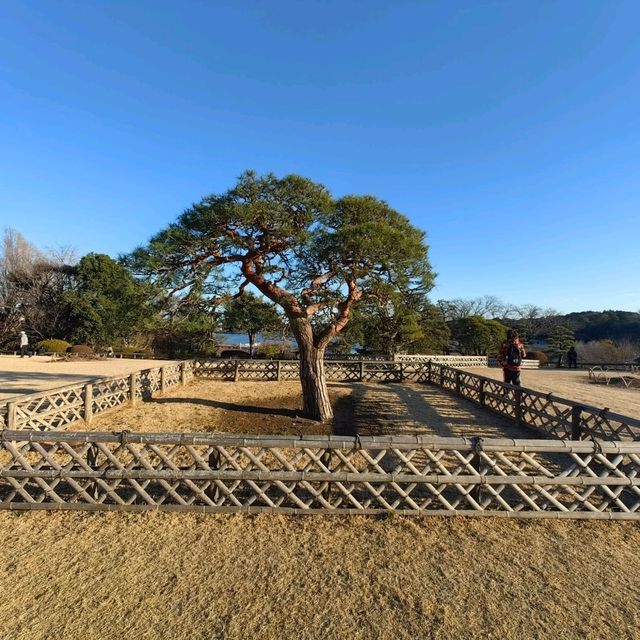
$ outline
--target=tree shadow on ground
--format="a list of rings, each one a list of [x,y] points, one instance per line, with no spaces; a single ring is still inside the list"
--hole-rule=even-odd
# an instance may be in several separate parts
[[[300,406],[296,407],[291,405],[302,404],[301,397],[297,395],[291,396],[279,396],[270,398],[266,393],[266,397],[254,402],[260,402],[260,404],[239,403],[189,396],[144,398],[147,402],[159,404],[191,404],[243,414],[263,415],[275,417],[288,418],[297,423],[307,423],[306,431],[312,428],[314,424],[318,425],[317,433],[327,433],[328,428],[333,435],[355,435],[353,420],[353,400],[352,395],[335,397],[336,393],[332,398],[334,417],[329,423],[321,423],[307,417]],[[330,392],[332,387],[343,388],[343,384],[329,383],[328,385]],[[289,404],[283,408],[283,404]]]
[[[278,407],[256,406],[245,404],[239,404],[207,399],[191,397],[173,397],[169,398],[153,398],[149,400],[150,403],[163,404],[178,404],[178,403],[199,405],[229,411],[233,411],[243,413],[275,415],[299,419],[304,417],[302,410],[291,409]]]
[[[356,427],[354,416],[354,399],[353,394],[341,397],[335,402],[333,407],[334,413],[334,417],[331,424],[331,429],[332,435],[343,436],[354,436],[358,433]]]
[[[444,390],[429,385],[419,386],[407,385],[398,383],[374,384],[354,384],[354,430],[350,435],[358,434],[371,436],[388,435],[413,435],[420,434],[444,437],[506,437],[533,438],[540,437],[538,432],[519,425],[513,421],[481,408],[469,400],[453,396]]]

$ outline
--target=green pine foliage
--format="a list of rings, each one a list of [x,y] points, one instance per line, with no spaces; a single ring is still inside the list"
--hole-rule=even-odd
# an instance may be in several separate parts
[[[574,332],[568,327],[564,325],[558,325],[553,329],[549,338],[550,352],[557,361],[560,366],[562,363],[563,359],[570,347],[575,345],[576,338]]]
[[[248,292],[244,291],[241,295],[225,302],[223,308],[223,327],[225,331],[246,333],[249,340],[250,354],[253,355],[253,347],[257,335],[278,331],[283,326],[283,320],[272,303],[267,302]]]
[[[506,339],[507,327],[496,320],[488,320],[479,316],[470,316],[452,321],[450,325],[452,340],[458,351],[466,355],[492,355],[498,352],[501,343]]]
[[[150,291],[148,287],[134,278],[123,265],[106,255],[90,253],[82,258],[74,270],[74,287],[65,293],[65,301],[69,309],[69,321],[71,328],[71,337],[74,342],[84,342],[96,345],[108,345],[139,330],[153,312],[150,305]]]

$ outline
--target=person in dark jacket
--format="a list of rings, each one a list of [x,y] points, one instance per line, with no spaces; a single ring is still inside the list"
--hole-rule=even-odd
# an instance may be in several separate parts
[[[577,369],[577,359],[578,355],[575,346],[571,346],[567,353],[567,357],[568,363],[569,368],[573,368],[572,367]]]
[[[507,339],[501,344],[498,356],[498,363],[502,366],[504,382],[515,385],[520,385],[520,379],[521,361],[525,358],[526,354],[524,346],[520,340],[517,331],[510,328],[507,332]]]

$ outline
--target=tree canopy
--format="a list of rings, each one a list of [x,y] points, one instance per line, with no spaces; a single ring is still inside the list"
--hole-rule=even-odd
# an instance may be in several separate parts
[[[350,345],[359,344],[368,352],[383,353],[390,357],[401,351],[412,353],[442,353],[448,345],[449,331],[440,309],[430,303],[425,294],[404,295],[396,291],[389,291],[387,296],[380,295],[365,301],[357,307],[352,320],[346,330],[346,340]]]
[[[469,355],[487,355],[496,353],[502,341],[506,339],[507,328],[496,320],[488,320],[479,316],[469,316],[455,320],[451,324],[451,335],[461,353]]]
[[[149,302],[149,291],[128,272],[125,267],[106,255],[91,253],[83,257],[73,269],[73,287],[65,293],[65,301],[69,309],[70,323],[72,330],[72,339],[78,342],[87,342],[104,345],[126,336],[135,329],[140,327],[142,322],[153,314]]]
[[[249,351],[252,356],[256,334],[277,331],[282,326],[282,319],[273,304],[264,301],[249,292],[245,291],[240,296],[232,298],[224,303],[223,327],[226,331],[235,332],[243,332],[247,334],[249,341]]]
[[[324,378],[323,353],[330,341],[344,329],[356,304],[390,287],[402,292],[430,290],[434,277],[428,259],[424,233],[386,203],[370,195],[333,198],[325,187],[301,176],[289,175],[283,178],[246,172],[232,189],[222,194],[208,196],[185,211],[175,222],[152,238],[148,245],[133,252],[127,263],[139,274],[146,275],[170,293],[180,292],[186,302],[205,299],[214,302],[242,291],[250,284],[284,311],[299,346],[304,407],[308,415],[324,420],[332,415]]]

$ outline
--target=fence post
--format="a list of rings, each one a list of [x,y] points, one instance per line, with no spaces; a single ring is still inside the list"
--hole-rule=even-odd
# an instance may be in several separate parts
[[[180,382],[181,386],[185,386],[186,384],[186,362],[182,361],[180,367]]]
[[[138,373],[134,372],[130,374],[129,384],[130,390],[130,403],[133,407],[137,402],[137,374]]]
[[[444,388],[444,366],[442,365],[440,365],[439,380],[439,384],[441,388]]]
[[[165,368],[163,365],[160,370],[160,392],[164,394],[166,387],[166,375]]]
[[[362,359],[359,364],[359,381],[363,381],[364,377],[364,362]]]
[[[16,406],[15,402],[11,402],[7,404],[8,415],[7,413],[7,429],[15,429],[16,425]]]
[[[94,442],[87,451],[87,463],[93,472],[98,469],[98,463],[97,465],[99,450],[97,446]],[[97,501],[99,497],[99,487],[96,481],[92,479],[88,484],[86,488],[86,492],[91,495],[94,501]]]
[[[573,406],[571,412],[571,440],[582,440],[582,406]]]
[[[404,363],[401,361],[399,364],[400,373],[399,374],[400,382],[403,382],[404,380]]]
[[[428,360],[427,365],[427,379],[430,384],[432,381],[432,361],[430,360]]]
[[[329,472],[331,471],[331,461],[332,453],[331,449],[325,449],[321,457],[321,464],[324,465]],[[321,491],[321,495],[325,500],[329,501],[331,496],[331,483],[327,482]]]
[[[461,376],[460,371],[456,370],[455,375],[455,391],[456,395],[460,396],[461,394],[461,384],[460,380]]]
[[[515,389],[515,418],[518,424],[521,424],[522,420],[522,391],[519,389]]]
[[[473,454],[470,463],[471,466],[480,476],[481,472],[481,460],[482,442],[482,438],[477,436],[472,437]],[[469,493],[471,498],[472,498],[479,503],[482,496],[482,484],[475,484]]]
[[[93,415],[93,385],[90,383],[84,385],[84,421],[88,424],[92,421]]]
[[[238,381],[239,377],[239,361],[237,360],[235,360],[234,367],[234,374],[233,381],[236,382]]]
[[[485,386],[485,380],[481,379],[479,383],[479,401],[480,405],[484,407],[486,403]]]
[[[212,470],[219,470],[221,465],[221,453],[216,449],[210,452],[208,459],[209,467]],[[215,484],[215,481],[211,480],[208,487],[205,490],[205,494],[213,501],[217,503],[220,498],[220,491],[218,485]]]
[[[280,381],[281,377],[281,361],[279,360],[277,360],[276,376],[276,380],[279,381]]]

